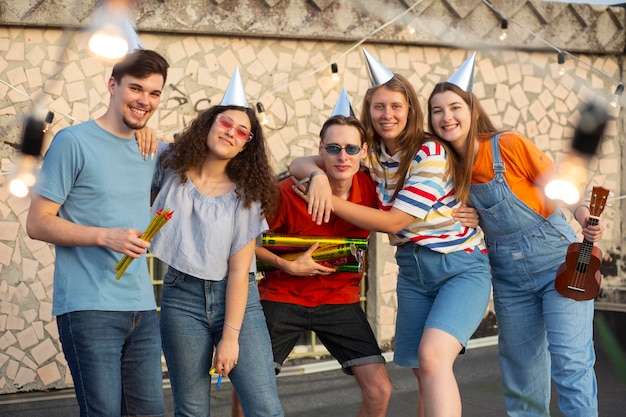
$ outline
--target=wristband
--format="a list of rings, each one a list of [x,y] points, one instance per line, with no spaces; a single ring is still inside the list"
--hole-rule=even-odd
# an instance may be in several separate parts
[[[318,175],[327,175],[325,171],[321,171],[321,170],[319,171],[313,171],[309,176],[310,180],[314,179],[312,178]]]

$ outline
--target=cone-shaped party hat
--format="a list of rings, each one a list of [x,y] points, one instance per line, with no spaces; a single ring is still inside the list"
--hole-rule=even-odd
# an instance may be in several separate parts
[[[137,50],[145,49],[138,35],[132,25],[129,19],[124,20],[123,28],[124,36],[128,43],[128,53],[131,53]]]
[[[248,103],[239,71],[237,66],[232,76],[220,105],[223,106],[232,106],[249,107]]]
[[[474,66],[475,62],[476,52],[474,51],[470,56],[457,70],[446,82],[454,84],[463,90],[467,92],[471,93],[473,88],[474,72]]]
[[[332,113],[331,117],[334,116],[343,116],[347,117],[354,116],[354,112],[351,105],[349,98],[346,91],[345,86],[341,91]]]
[[[368,72],[370,76],[371,87],[378,86],[384,84],[393,78],[394,74],[384,66],[377,60],[363,47],[363,51],[366,59],[367,67]]]

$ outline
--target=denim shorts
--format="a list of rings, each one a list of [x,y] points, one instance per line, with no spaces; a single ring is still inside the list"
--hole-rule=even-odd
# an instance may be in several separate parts
[[[266,301],[262,301],[262,304],[271,338],[276,372],[279,373],[282,365],[292,350],[300,336],[307,331],[314,331],[319,339],[333,356],[341,365],[344,373],[352,375],[351,367],[385,362],[370,325],[364,312],[358,303],[333,305],[327,304],[314,307],[307,307],[294,304]]]
[[[394,347],[394,362],[399,365],[414,368],[419,368],[418,351],[421,337],[425,328],[434,328],[442,330],[456,338],[460,344],[460,352],[483,319],[491,295],[491,277],[487,255],[477,250],[471,252],[461,251],[445,254],[409,243],[398,247],[396,253],[396,258],[399,268],[397,287],[398,306]]]

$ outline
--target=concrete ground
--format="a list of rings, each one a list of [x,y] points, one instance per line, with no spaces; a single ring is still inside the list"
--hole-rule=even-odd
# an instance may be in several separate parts
[[[286,416],[310,417],[343,416],[355,416],[358,409],[360,392],[353,378],[342,373],[333,361],[322,360],[314,363],[288,368],[278,379],[278,390]],[[500,417],[505,415],[497,356],[497,346],[493,343],[495,338],[473,339],[471,348],[456,361],[455,369],[462,396],[464,417]],[[596,314],[596,329],[597,372],[598,383],[600,416],[622,416],[626,407],[626,363],[625,348],[618,339],[607,338],[602,314]],[[79,417],[78,408],[71,389],[47,394],[37,393],[0,395],[0,417]],[[411,370],[397,366],[389,360],[388,369],[393,386],[388,416],[393,417],[416,416],[416,382]],[[212,417],[230,417],[230,395],[231,385],[227,381],[218,389],[212,389]],[[170,389],[166,388],[166,416],[174,415]],[[553,417],[561,416],[556,405],[556,394],[553,389]]]

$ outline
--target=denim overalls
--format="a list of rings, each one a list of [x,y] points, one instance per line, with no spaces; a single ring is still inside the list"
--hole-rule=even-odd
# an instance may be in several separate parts
[[[555,290],[554,283],[557,269],[564,261],[569,244],[578,240],[562,212],[558,208],[546,219],[529,207],[512,192],[504,177],[505,166],[501,158],[498,133],[491,140],[494,165],[494,177],[491,182],[470,185],[471,203],[478,211],[488,250],[492,270],[495,308],[499,329],[499,358],[504,384],[505,403],[510,417],[533,416],[549,416],[550,387],[550,374],[559,394],[559,407],[563,415],[569,417],[597,417],[597,388],[594,370],[595,356],[593,345],[593,301],[576,301],[562,296]]]

